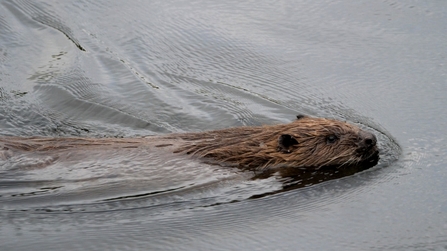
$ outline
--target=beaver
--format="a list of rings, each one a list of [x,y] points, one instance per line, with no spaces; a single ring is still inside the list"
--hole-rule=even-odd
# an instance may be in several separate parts
[[[208,163],[232,166],[261,173],[273,173],[278,172],[283,176],[290,176],[297,173],[293,170],[332,168],[346,168],[356,166],[370,167],[377,164],[379,157],[376,138],[374,134],[363,130],[354,125],[333,119],[320,118],[298,115],[295,121],[285,124],[237,127],[212,131],[170,134],[161,136],[149,136],[138,138],[90,138],[4,137],[0,139],[0,158],[6,159],[18,152],[29,152],[47,155],[60,151],[68,152],[80,149],[101,149],[105,151],[111,148],[133,148],[148,147],[165,149],[173,154],[182,154],[203,160]]]

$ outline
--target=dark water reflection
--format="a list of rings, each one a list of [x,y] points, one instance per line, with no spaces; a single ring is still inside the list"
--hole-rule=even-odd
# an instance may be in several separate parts
[[[446,76],[447,6],[445,2],[341,1],[303,2],[291,1],[224,2],[192,1],[111,2],[107,1],[44,1],[13,0],[0,2],[0,126],[2,135],[21,135],[104,137],[125,137],[287,122],[302,113],[348,120],[374,132],[380,141],[381,159],[378,166],[353,175],[277,193],[285,183],[276,179],[250,180],[244,173],[178,159],[166,159],[162,153],[128,151],[103,160],[95,152],[87,153],[78,163],[64,162],[44,168],[25,168],[45,159],[41,156],[24,156],[0,165],[0,250],[103,250],[107,249],[216,250],[447,250],[446,153]]]

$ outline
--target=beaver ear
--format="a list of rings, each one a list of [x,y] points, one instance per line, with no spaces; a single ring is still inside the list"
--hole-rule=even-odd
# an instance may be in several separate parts
[[[308,116],[302,114],[298,114],[296,117],[298,121],[299,120]]]
[[[279,151],[290,152],[290,150],[288,149],[290,146],[297,145],[298,143],[298,141],[292,136],[288,134],[282,134],[278,139],[278,149]]]

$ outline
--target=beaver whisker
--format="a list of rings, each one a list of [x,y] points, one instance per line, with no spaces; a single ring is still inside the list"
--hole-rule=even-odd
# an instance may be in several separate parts
[[[356,162],[352,157],[346,161],[339,166],[340,167],[348,166],[354,163],[356,163]]]
[[[336,156],[328,160],[321,165],[324,166],[329,166],[331,162],[332,163],[336,161],[335,160],[339,159],[343,159],[343,158],[347,157],[349,158],[345,161],[339,164],[340,167],[345,165],[348,164],[353,164],[354,162],[352,155],[352,153],[348,152],[343,152],[346,154],[342,155]]]

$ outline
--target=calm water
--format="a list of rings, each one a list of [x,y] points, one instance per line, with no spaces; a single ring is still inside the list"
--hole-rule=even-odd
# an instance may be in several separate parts
[[[46,162],[45,156],[20,156],[13,160],[0,162],[0,250],[358,250],[447,250],[447,156],[446,150],[447,106],[447,2],[443,1],[255,1],[66,1],[2,0],[0,4],[0,129],[2,135],[80,136],[87,137],[131,137],[179,132],[199,131],[245,125],[288,123],[298,114],[338,118],[355,123],[375,133],[379,137],[382,159],[378,166],[350,176],[254,199],[249,197],[278,191],[283,184],[278,179],[251,180],[243,173],[195,162],[169,158],[162,152],[125,150],[115,152],[106,160],[97,152],[79,153],[82,161],[57,163],[46,168],[29,168],[29,163]]]

